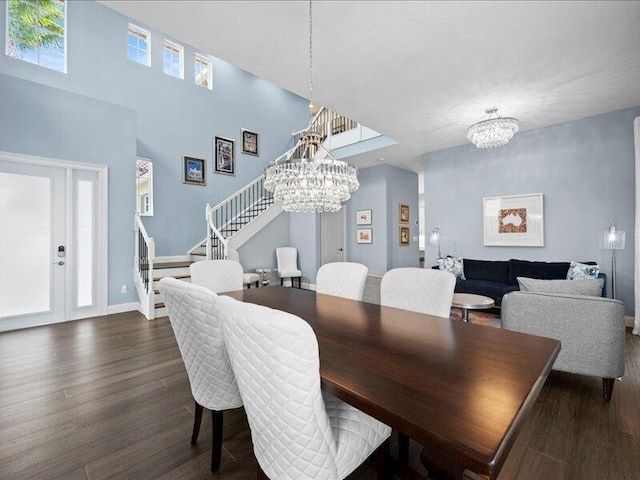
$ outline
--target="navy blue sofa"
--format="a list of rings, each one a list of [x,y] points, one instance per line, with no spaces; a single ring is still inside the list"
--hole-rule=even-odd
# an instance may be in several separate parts
[[[502,298],[507,293],[520,290],[516,277],[524,277],[549,280],[558,279],[565,279],[570,266],[570,262],[542,262],[511,259],[507,261],[494,261],[467,259],[463,259],[463,264],[465,280],[457,279],[455,293],[467,293],[481,295],[492,298],[495,302],[496,306],[500,306]],[[601,273],[598,277],[604,279],[603,297],[607,297],[606,275]],[[595,262],[580,262],[590,264],[595,264]],[[437,265],[432,268],[439,268]]]

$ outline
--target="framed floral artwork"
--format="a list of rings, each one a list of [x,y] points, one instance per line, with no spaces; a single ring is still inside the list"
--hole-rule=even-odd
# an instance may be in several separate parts
[[[372,210],[370,209],[368,210],[358,210],[356,213],[356,224],[359,225],[371,225],[372,223]]]
[[[200,185],[202,186],[206,185],[206,160],[188,156],[183,156],[183,183],[193,185]]]
[[[409,205],[407,204],[400,204],[399,207],[400,211],[399,212],[399,218],[400,223],[409,223],[410,213]]]
[[[483,198],[484,246],[517,246],[544,247],[544,228],[543,193]]]
[[[360,244],[372,244],[372,230],[373,229],[370,228],[366,229],[357,229],[357,243]]]
[[[254,132],[242,128],[242,153],[257,156],[259,156],[258,143],[259,134]]]
[[[214,157],[215,161],[214,172],[216,173],[230,175],[235,175],[235,159],[234,140],[216,136],[214,142]]]
[[[410,231],[409,227],[405,227],[401,226],[400,228],[399,226],[399,242],[400,246],[409,246],[410,242]]]

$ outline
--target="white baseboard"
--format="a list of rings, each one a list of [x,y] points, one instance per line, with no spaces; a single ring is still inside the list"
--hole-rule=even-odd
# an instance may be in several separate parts
[[[302,288],[315,291],[316,289],[316,284],[312,284],[303,282],[301,282],[301,288]]]
[[[634,325],[635,317],[631,316],[625,316],[625,326],[628,327],[634,327]]]
[[[139,302],[131,302],[127,303],[112,305],[107,306],[107,314],[114,314],[128,312],[133,311],[137,311],[141,308]]]

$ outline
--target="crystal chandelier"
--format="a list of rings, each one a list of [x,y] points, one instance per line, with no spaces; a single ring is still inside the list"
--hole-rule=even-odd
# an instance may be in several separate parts
[[[312,4],[310,0],[309,5],[309,54],[310,124],[294,147],[276,160],[272,161],[265,171],[264,188],[273,193],[275,200],[281,202],[284,210],[288,212],[334,212],[340,210],[342,203],[350,198],[350,194],[359,188],[358,170],[347,162],[336,159],[324,145],[322,135],[313,125],[313,83],[312,68],[313,64],[312,47]]]
[[[497,112],[498,108],[490,108],[485,111],[489,118],[480,121],[468,128],[467,137],[477,148],[493,148],[507,144],[518,130],[518,122],[515,118],[505,117],[500,117]]]

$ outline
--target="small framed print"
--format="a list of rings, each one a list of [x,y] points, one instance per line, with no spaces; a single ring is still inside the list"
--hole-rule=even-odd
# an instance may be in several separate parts
[[[356,224],[359,225],[371,225],[372,223],[372,210],[370,209],[368,210],[358,210],[356,213]]]
[[[259,134],[254,132],[242,128],[242,153],[257,156],[259,156],[258,143]]]
[[[188,156],[183,156],[183,183],[193,185],[206,185],[206,160]]]
[[[409,246],[410,242],[409,238],[410,236],[410,231],[409,227],[399,227],[399,242],[400,246]]]
[[[214,157],[215,161],[214,172],[216,173],[230,175],[235,175],[235,161],[234,140],[216,136],[214,142]]]
[[[399,222],[402,223],[409,223],[410,213],[409,205],[407,204],[400,204],[399,207]]]
[[[372,244],[372,230],[373,229],[370,228],[366,229],[357,229],[357,243],[360,244]]]

